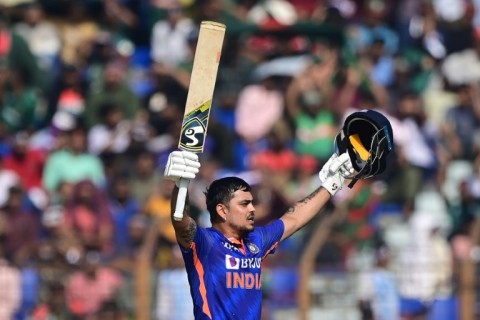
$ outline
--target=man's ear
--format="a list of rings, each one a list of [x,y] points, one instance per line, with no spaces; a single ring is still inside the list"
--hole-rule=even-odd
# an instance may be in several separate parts
[[[226,215],[228,211],[228,209],[225,205],[221,204],[217,204],[216,209],[217,213],[222,220],[225,221],[226,221]]]

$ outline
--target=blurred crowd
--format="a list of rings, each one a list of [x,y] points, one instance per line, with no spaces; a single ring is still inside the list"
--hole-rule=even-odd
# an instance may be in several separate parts
[[[167,155],[177,147],[200,22],[210,20],[225,23],[227,30],[214,97],[201,171],[189,189],[193,216],[202,226],[210,226],[203,193],[210,181],[225,175],[239,175],[254,186],[257,226],[281,216],[292,202],[300,200],[320,185],[316,174],[335,149],[333,142],[345,117],[353,111],[368,108],[386,113],[393,125],[395,149],[390,169],[380,177],[358,182],[352,189],[344,188],[325,210],[339,216],[333,224],[322,217],[281,245],[281,250],[266,261],[266,276],[278,266],[297,268],[303,250],[318,230],[325,227],[330,234],[322,243],[315,261],[316,270],[336,270],[358,275],[354,308],[361,319],[455,319],[461,308],[452,306],[470,301],[472,316],[475,309],[475,263],[480,259],[478,215],[480,200],[480,0],[148,0],[0,0],[0,319],[192,319],[188,287],[170,219],[169,197],[173,186],[161,176]],[[282,289],[273,277],[265,276],[265,318],[271,318]],[[473,271],[463,266],[465,261],[473,261]]]

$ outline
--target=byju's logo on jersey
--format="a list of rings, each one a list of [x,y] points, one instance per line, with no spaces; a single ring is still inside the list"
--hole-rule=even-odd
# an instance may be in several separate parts
[[[225,259],[226,267],[227,270],[238,270],[240,267],[240,259],[229,255],[226,255]]]

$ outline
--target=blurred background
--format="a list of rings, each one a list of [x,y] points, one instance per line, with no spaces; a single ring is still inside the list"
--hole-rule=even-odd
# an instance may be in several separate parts
[[[377,178],[358,182],[352,189],[344,188],[307,227],[282,243],[278,251],[264,262],[263,285],[263,319],[382,320],[466,320],[479,319],[480,197],[480,0],[17,0],[0,0],[0,319],[177,319],[193,319],[186,274],[170,221],[169,198],[173,185],[162,177],[167,155],[176,150],[200,21],[213,20],[227,24],[227,35],[224,45],[200,175],[190,186],[191,213],[201,226],[210,226],[202,192],[214,178],[236,174],[254,186],[258,226],[281,216],[289,206],[319,186],[318,171],[334,150],[333,141],[345,117],[353,111],[371,107],[388,115],[394,130],[395,149],[389,170]]]

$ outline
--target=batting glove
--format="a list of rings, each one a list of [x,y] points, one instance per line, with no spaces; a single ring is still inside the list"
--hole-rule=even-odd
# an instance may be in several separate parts
[[[324,188],[333,196],[342,188],[346,177],[350,176],[354,171],[349,155],[345,153],[341,155],[333,154],[330,158],[325,164],[322,168],[319,173],[319,178],[321,181],[323,189]]]
[[[190,180],[194,179],[196,175],[199,171],[200,163],[196,154],[191,152],[185,151],[174,151],[170,153],[165,169],[164,174],[165,178],[174,181],[177,186],[179,185],[179,179],[185,179]]]

